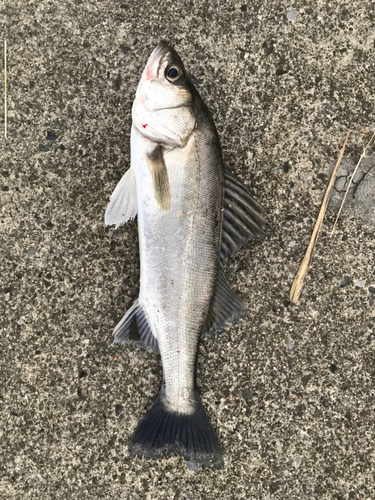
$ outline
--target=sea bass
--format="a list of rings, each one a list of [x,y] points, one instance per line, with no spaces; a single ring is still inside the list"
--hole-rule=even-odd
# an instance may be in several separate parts
[[[195,375],[199,337],[204,333],[221,328],[226,321],[241,314],[244,303],[231,289],[222,271],[222,264],[225,258],[248,241],[261,235],[266,224],[262,208],[253,198],[248,190],[235,176],[224,169],[219,139],[212,117],[188,75],[178,54],[167,42],[161,41],[151,54],[140,79],[132,109],[131,152],[131,165],[115,189],[105,215],[106,224],[119,226],[137,215],[141,271],[139,296],[116,327],[114,343],[133,343],[160,354],[163,368],[163,382],[155,403],[134,431],[129,448],[131,453],[149,458],[166,455],[174,451],[200,465],[218,468],[223,466],[222,454],[217,436],[207,417],[196,388]]]

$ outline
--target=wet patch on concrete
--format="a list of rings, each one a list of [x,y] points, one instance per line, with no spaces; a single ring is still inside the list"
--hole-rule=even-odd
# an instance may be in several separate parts
[[[349,182],[350,186],[342,213],[346,212],[356,217],[364,223],[370,226],[375,226],[375,156],[371,156],[363,158],[350,184],[350,180],[357,165],[359,158],[344,157],[338,170],[334,190],[332,194],[329,207],[330,211],[338,212]],[[329,179],[333,170],[335,163],[332,163],[329,170]]]

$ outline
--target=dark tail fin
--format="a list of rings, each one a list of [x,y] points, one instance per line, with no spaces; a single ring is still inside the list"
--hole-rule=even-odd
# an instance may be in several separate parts
[[[219,442],[214,430],[208,419],[198,394],[195,391],[195,411],[190,414],[185,414],[167,411],[162,401],[163,392],[162,388],[154,404],[138,425],[133,435],[128,449],[132,454],[144,456],[150,458],[164,456],[176,451],[187,459],[205,467],[220,468],[224,466]]]

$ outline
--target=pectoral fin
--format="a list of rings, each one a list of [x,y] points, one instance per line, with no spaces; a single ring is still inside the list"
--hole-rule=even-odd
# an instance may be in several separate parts
[[[116,228],[123,224],[128,220],[135,217],[138,211],[137,197],[136,182],[136,178],[134,169],[130,168],[121,179],[117,185],[112,195],[105,214],[105,224],[110,225],[116,224]]]
[[[169,212],[171,204],[171,195],[167,169],[164,160],[161,146],[159,146],[150,154],[146,155],[147,162],[152,178],[154,195],[161,209]]]

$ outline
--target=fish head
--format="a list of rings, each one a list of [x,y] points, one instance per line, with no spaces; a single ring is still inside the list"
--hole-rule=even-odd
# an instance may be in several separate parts
[[[161,41],[154,50],[150,56],[142,74],[137,90],[132,110],[133,126],[145,137],[157,143],[172,147],[180,147],[185,145],[194,129],[196,120],[192,108],[193,98],[191,90],[192,85],[182,62],[176,51],[166,41]]]

